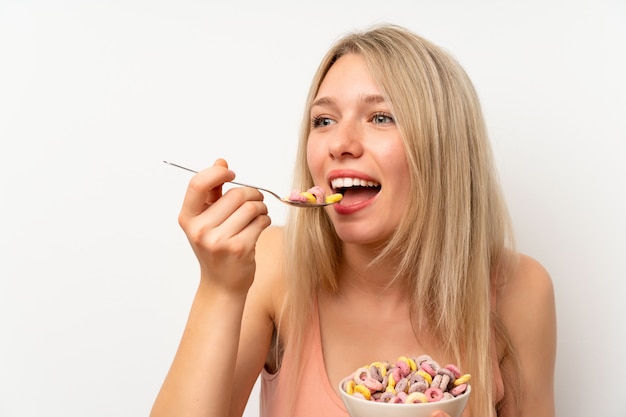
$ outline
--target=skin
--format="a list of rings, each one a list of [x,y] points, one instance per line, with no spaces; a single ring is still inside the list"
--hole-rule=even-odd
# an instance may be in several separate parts
[[[388,103],[379,100],[381,93],[360,56],[348,55],[336,61],[321,86],[310,116],[317,122],[310,135],[307,151],[309,168],[316,183],[330,191],[329,176],[347,174],[371,177],[382,185],[381,192],[371,201],[355,210],[332,206],[326,209],[343,243],[344,257],[339,269],[339,291],[335,294],[322,294],[318,297],[324,360],[330,385],[336,388],[341,379],[373,358],[390,358],[427,352],[443,362],[449,360],[428,343],[428,334],[413,334],[405,283],[400,280],[381,293],[393,264],[393,259],[367,268],[363,266],[376,255],[376,246],[390,235],[402,214],[408,187],[405,154]],[[262,194],[250,188],[234,188],[222,194],[222,184],[236,177],[223,160],[218,160],[215,165],[195,175],[190,182],[179,219],[200,264],[200,282],[177,353],[153,407],[151,416],[241,416],[254,383],[264,365],[272,366],[271,355],[273,326],[285,295],[281,265],[283,261],[282,230],[271,225]],[[550,277],[535,260],[522,255],[518,271],[499,294],[498,311],[518,352],[522,373],[522,410],[505,410],[503,416],[544,417],[554,416],[553,375],[556,345],[554,296]],[[377,314],[360,321],[352,312],[362,311],[364,305],[378,305]],[[355,343],[369,348],[354,351]],[[436,412],[433,416],[446,417],[445,413]],[[291,331],[288,321],[284,331]],[[504,360],[502,367],[511,366]]]

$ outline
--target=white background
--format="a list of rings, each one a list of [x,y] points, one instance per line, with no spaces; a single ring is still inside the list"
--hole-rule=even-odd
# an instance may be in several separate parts
[[[0,0],[0,417],[34,416],[101,417],[147,415],[176,349],[198,279],[196,262],[175,220],[190,174],[162,164],[163,158],[200,169],[225,156],[241,180],[288,192],[302,107],[311,76],[327,47],[344,32],[382,22],[400,23],[440,44],[460,60],[474,81],[484,107],[502,181],[517,231],[519,249],[543,262],[554,279],[558,311],[557,410],[559,416],[626,416],[623,391],[626,301],[625,140],[626,6],[623,0],[438,1],[322,0],[311,2],[247,1],[241,2],[117,0],[113,1],[72,1]],[[284,222],[285,210],[268,201],[275,224]],[[258,400],[252,398],[246,416],[257,416]]]

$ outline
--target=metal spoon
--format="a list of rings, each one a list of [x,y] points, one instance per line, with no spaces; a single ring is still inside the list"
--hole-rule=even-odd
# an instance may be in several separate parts
[[[283,203],[292,206],[302,208],[309,208],[322,207],[330,205],[337,203],[335,202],[315,203],[295,202],[283,197],[272,191],[261,187],[256,186],[233,181],[228,181],[229,183],[240,186],[254,188],[268,193]],[[167,161],[162,161],[165,163],[176,167],[193,173],[197,173],[198,171]]]

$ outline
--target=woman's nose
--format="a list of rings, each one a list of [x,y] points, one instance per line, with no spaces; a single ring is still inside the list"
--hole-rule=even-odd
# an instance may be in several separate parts
[[[354,123],[344,122],[340,122],[329,143],[329,154],[332,159],[340,159],[350,157],[359,157],[362,153],[362,132],[358,125]]]

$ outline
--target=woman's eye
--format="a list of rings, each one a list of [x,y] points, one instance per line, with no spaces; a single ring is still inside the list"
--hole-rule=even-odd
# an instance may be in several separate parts
[[[392,118],[394,117],[389,114],[385,113],[375,113],[372,118],[372,122],[375,124],[389,124],[394,123],[394,119]]]
[[[334,122],[331,118],[324,116],[315,116],[311,121],[311,125],[313,128],[320,127],[328,126],[334,123]]]

